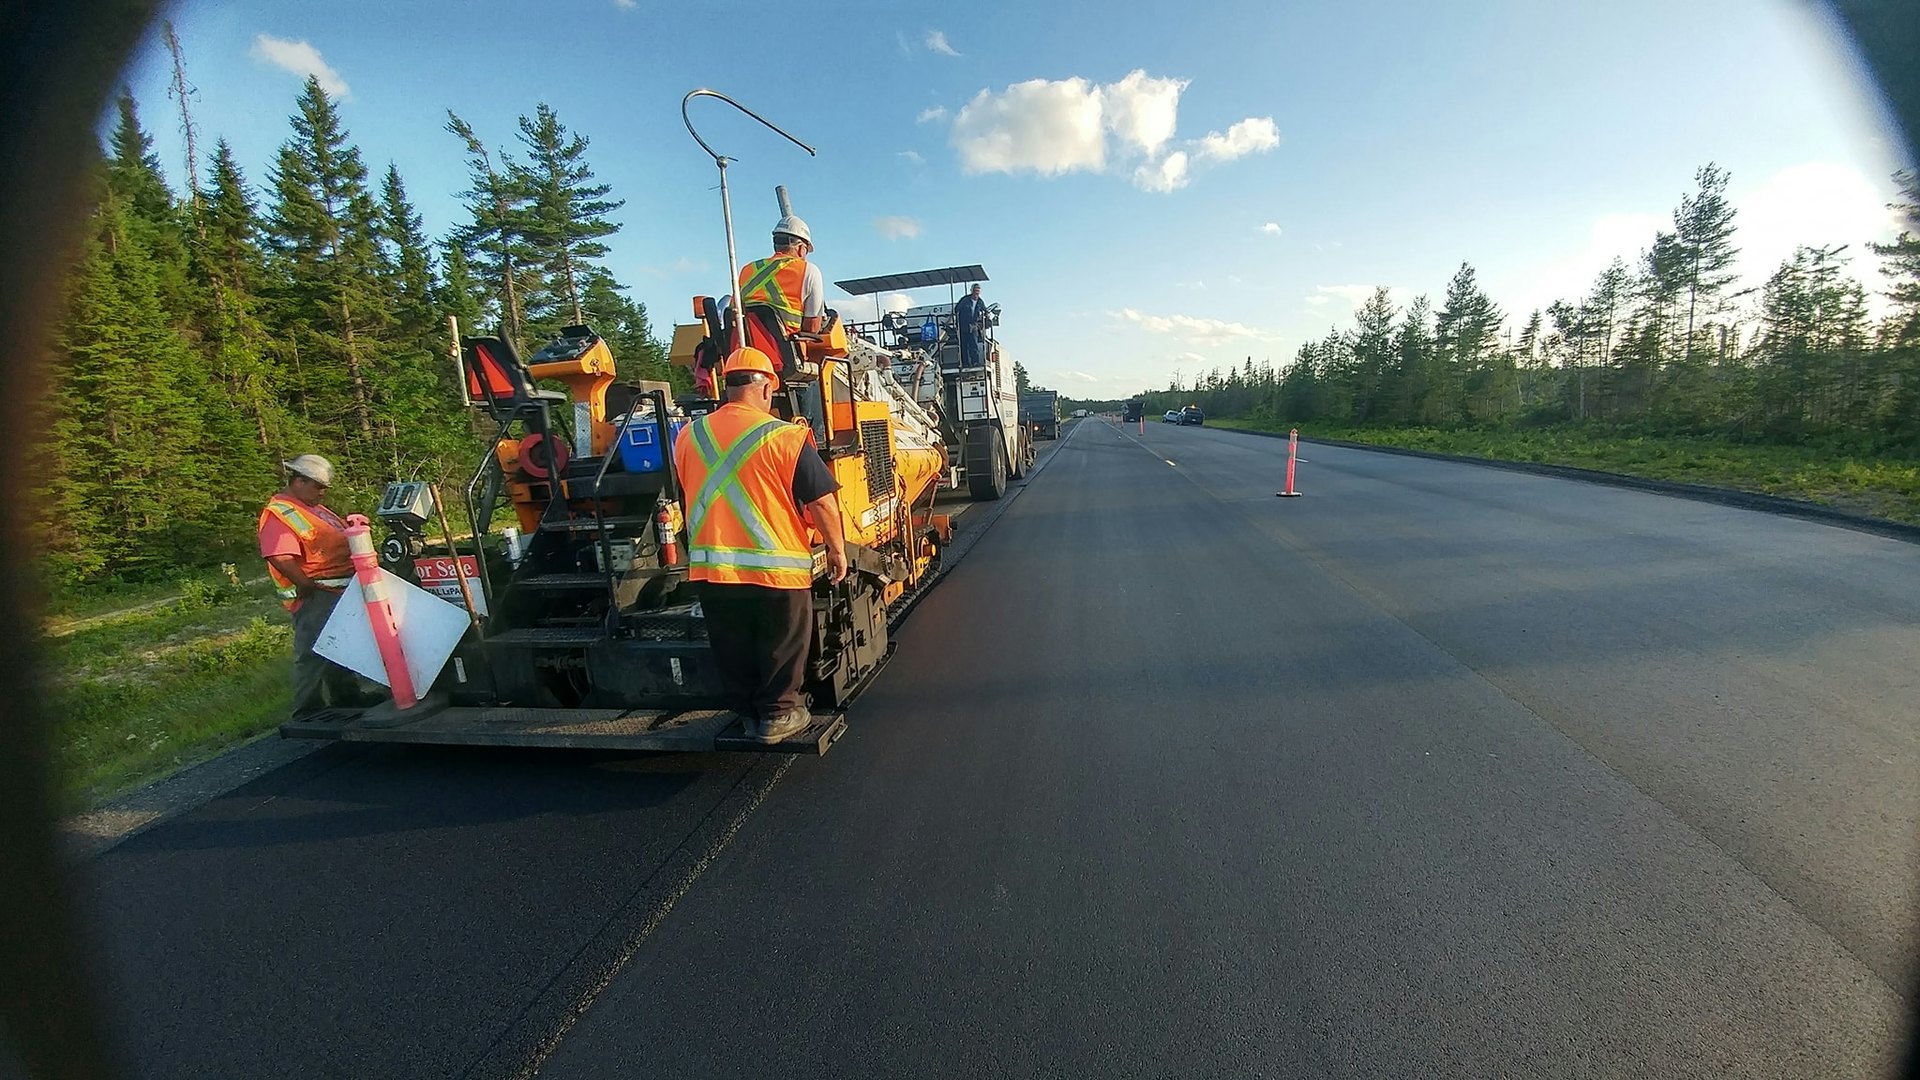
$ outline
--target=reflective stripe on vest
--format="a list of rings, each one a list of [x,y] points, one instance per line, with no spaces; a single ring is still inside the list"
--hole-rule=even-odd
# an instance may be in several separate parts
[[[793,473],[808,431],[740,405],[728,405],[686,426],[675,445],[676,460],[688,489],[689,569],[694,580],[761,585],[774,588],[805,589],[812,584],[814,559],[805,524],[791,499]]]
[[[789,332],[798,330],[802,326],[804,285],[807,265],[802,257],[776,254],[749,264],[742,269],[739,279],[742,305],[765,304],[773,307]]]
[[[353,568],[343,530],[297,503],[275,495],[262,510],[256,529],[264,526],[269,517],[276,518],[292,530],[302,545],[302,572],[317,582],[351,576]],[[267,567],[277,596],[287,610],[293,610],[299,603],[297,587],[269,561]]]

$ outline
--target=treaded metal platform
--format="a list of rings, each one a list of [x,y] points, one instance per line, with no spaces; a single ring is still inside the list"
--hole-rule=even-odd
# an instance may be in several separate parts
[[[389,727],[367,727],[357,717],[284,723],[280,730],[283,737],[362,742],[438,745],[500,746],[690,752],[714,750],[824,755],[845,731],[845,711],[816,712],[814,724],[801,734],[772,746],[746,739],[738,715],[722,710],[551,709],[451,707],[425,713],[420,719]]]
[[[605,628],[597,624],[584,627],[524,627],[501,632],[485,639],[488,644],[554,647],[587,647],[607,639]]]
[[[509,581],[512,586],[545,590],[597,589],[606,590],[607,578],[601,574],[549,573],[516,578]]]

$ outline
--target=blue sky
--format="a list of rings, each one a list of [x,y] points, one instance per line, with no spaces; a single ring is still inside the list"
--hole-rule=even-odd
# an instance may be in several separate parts
[[[1039,381],[1082,396],[1117,396],[1249,356],[1284,363],[1302,341],[1349,323],[1353,305],[1374,284],[1437,296],[1464,259],[1510,316],[1583,291],[1612,254],[1635,255],[1709,160],[1730,168],[1745,269],[1755,284],[1797,243],[1853,243],[1860,276],[1878,284],[1862,242],[1888,235],[1891,174],[1903,155],[1836,34],[1809,8],[1782,0],[1515,0],[944,5],[860,2],[770,8],[729,2],[695,8],[646,0],[474,0],[458,4],[230,2],[175,7],[204,144],[225,135],[255,184],[261,185],[306,71],[343,89],[344,120],[375,172],[395,161],[434,234],[453,225],[465,182],[459,144],[442,127],[452,107],[494,145],[512,145],[515,118],[544,101],[593,142],[589,160],[625,203],[609,263],[666,332],[696,294],[725,288],[725,253],[713,167],[680,125],[679,98],[695,85],[722,89],[819,148],[813,159],[711,101],[696,102],[696,123],[714,146],[739,160],[730,173],[743,259],[761,255],[781,182],[811,225],[828,280],[978,261],[990,272],[987,296],[1005,307],[1002,338]],[[164,53],[155,42],[128,75],[171,180],[184,172]]]

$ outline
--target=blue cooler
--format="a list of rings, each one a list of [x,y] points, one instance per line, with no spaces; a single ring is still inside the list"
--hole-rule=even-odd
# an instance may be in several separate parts
[[[625,430],[618,445],[619,456],[625,471],[632,473],[660,472],[664,467],[664,454],[670,451],[670,447],[663,450],[658,444],[658,425],[650,419],[636,421]],[[675,437],[687,422],[683,420],[669,420],[669,430]]]

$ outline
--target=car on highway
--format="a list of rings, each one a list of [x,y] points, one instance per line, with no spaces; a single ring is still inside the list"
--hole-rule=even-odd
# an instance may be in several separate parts
[[[1177,424],[1181,422],[1180,417],[1180,412],[1177,410],[1169,410],[1164,413],[1162,418],[1163,422]]]
[[[1183,425],[1200,426],[1204,425],[1204,412],[1196,406],[1189,406],[1179,411],[1176,423]]]

